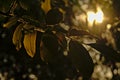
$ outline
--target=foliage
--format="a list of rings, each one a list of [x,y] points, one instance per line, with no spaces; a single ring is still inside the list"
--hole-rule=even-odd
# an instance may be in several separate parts
[[[106,61],[116,62],[120,62],[120,56],[119,51],[120,49],[119,44],[120,46],[119,28],[119,24],[113,26],[116,26],[107,31],[112,34],[111,35],[107,36],[109,35],[104,34],[105,37],[99,37],[102,35],[96,35],[92,33],[91,33],[89,29],[83,28],[84,25],[78,25],[82,27],[79,28],[73,27],[74,26],[79,26],[75,24],[74,25],[75,13],[76,10],[73,9],[74,5],[75,5],[79,6],[81,11],[86,14],[86,10],[84,10],[78,2],[77,0],[69,0],[71,1],[65,0],[16,0],[2,1],[0,0],[0,5],[1,3],[0,10],[0,31],[1,37],[0,35],[1,40],[6,38],[5,34],[6,36],[5,30],[10,30],[12,35],[10,38],[18,51],[20,53],[21,49],[25,49],[26,52],[32,59],[39,58],[40,61],[44,62],[48,65],[50,66],[51,70],[53,70],[55,74],[62,75],[62,77],[58,76],[59,78],[55,80],[61,79],[59,80],[64,80],[66,76],[74,78],[79,77],[77,76],[82,76],[83,80],[89,80],[93,72],[94,67],[94,63],[91,56],[90,55],[88,50],[82,45],[86,45],[91,47],[97,50],[105,57]],[[91,40],[95,40],[95,42],[93,43],[88,43],[84,42],[83,37],[84,39],[87,35],[87,38]],[[66,74],[70,71],[71,72],[77,73],[75,75],[69,76]],[[109,36],[113,36],[110,38],[114,41],[113,42],[109,42],[111,41],[106,37],[110,37]],[[93,5],[93,7],[95,3],[90,0]],[[98,3],[102,3],[100,2],[98,1]],[[113,8],[109,9],[110,10]],[[35,56],[37,55],[38,57]]]

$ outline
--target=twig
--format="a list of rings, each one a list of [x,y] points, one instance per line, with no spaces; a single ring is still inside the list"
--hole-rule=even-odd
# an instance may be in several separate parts
[[[14,0],[11,4],[9,9],[7,13],[10,14],[13,12],[16,6],[16,4],[17,0]]]
[[[1,11],[0,10],[0,14],[5,16],[12,17],[12,16],[8,14]]]

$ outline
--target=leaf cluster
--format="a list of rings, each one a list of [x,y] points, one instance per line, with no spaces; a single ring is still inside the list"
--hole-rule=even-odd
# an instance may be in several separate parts
[[[99,51],[107,60],[115,62],[120,62],[120,57],[119,59],[120,54],[115,50],[109,46],[105,44],[101,44],[100,39],[85,30],[80,30],[72,28],[71,27],[71,23],[68,17],[70,17],[74,14],[68,12],[72,12],[71,9],[71,3],[74,3],[74,1],[60,0],[10,0],[8,1],[1,1],[0,3],[2,3],[0,9],[0,34],[4,34],[4,29],[6,28],[11,30],[12,32],[12,36],[11,38],[13,43],[18,51],[20,51],[22,47],[23,48],[25,49],[27,54],[32,58],[34,58],[37,53],[39,57],[43,62],[44,62],[52,67],[56,71],[61,72],[59,68],[61,68],[66,69],[66,65],[71,67],[71,71],[74,68],[78,75],[79,73],[83,78],[83,80],[89,80],[93,72],[94,66],[93,60],[92,59],[88,51],[82,44],[87,45]],[[81,39],[86,36],[90,39],[95,39],[96,42],[92,43],[84,43],[84,41],[83,41],[79,41],[78,37],[79,38]],[[3,37],[0,38],[3,39]]]

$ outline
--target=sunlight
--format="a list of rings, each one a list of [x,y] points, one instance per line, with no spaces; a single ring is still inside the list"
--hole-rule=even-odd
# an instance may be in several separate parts
[[[101,9],[98,7],[97,9],[97,13],[95,15],[95,21],[98,23],[102,23],[103,21],[104,15]]]
[[[96,17],[95,18],[95,13],[90,11],[90,12],[87,13],[88,18],[88,22],[91,24],[93,24],[94,21]]]
[[[87,16],[88,18],[87,19],[89,23],[88,22],[89,26],[93,26],[94,21],[96,23],[102,23],[104,18],[104,15],[101,9],[100,9],[98,6],[97,11],[96,13],[92,11],[87,12]]]

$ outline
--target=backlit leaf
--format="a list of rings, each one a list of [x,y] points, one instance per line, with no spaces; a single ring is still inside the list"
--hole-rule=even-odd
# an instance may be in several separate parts
[[[22,34],[22,29],[24,24],[19,24],[15,30],[13,36],[12,40],[14,45],[15,45],[17,50],[19,50],[22,46],[21,42],[22,40],[23,35]]]
[[[24,41],[23,39],[24,46],[28,55],[31,57],[35,57],[34,56],[36,52],[36,40],[37,32],[32,32],[34,33],[29,33],[24,35]]]
[[[16,24],[18,19],[17,17],[14,17],[10,18],[4,25],[3,23],[3,27],[9,28]]]
[[[44,11],[46,14],[51,8],[51,0],[44,0],[46,1],[42,2],[41,7]]]

